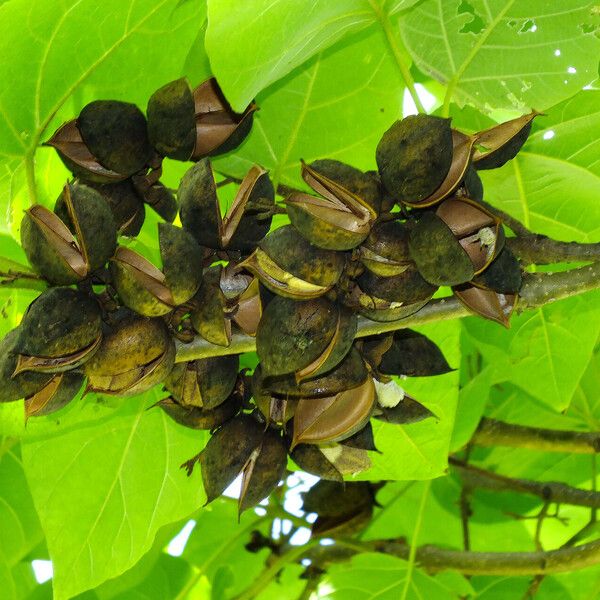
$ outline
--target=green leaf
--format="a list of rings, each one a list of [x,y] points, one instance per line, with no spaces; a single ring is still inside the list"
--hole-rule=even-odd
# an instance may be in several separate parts
[[[50,0],[34,6],[26,0],[13,0],[0,6],[0,54],[4,57],[0,66],[0,79],[12,82],[0,91],[0,191],[9,188],[10,194],[1,196],[3,210],[10,211],[5,202],[15,200],[18,206],[25,205],[23,186],[27,182],[30,199],[36,198],[36,181],[41,175],[35,171],[34,155],[40,143],[62,122],[75,116],[88,101],[100,98],[118,99],[137,103],[143,107],[154,90],[168,81],[180,77],[188,66],[205,68],[205,75],[209,73],[207,61],[188,61],[188,53],[195,41],[204,18],[204,5],[199,2],[179,2],[175,0],[109,0],[100,4],[91,0]],[[52,149],[44,149],[41,154],[55,154]],[[49,196],[54,201],[58,189]],[[13,222],[12,218],[6,221],[5,227]],[[201,73],[194,73],[195,80]]]
[[[328,569],[327,579],[324,587],[331,591],[320,591],[319,598],[330,600],[371,600],[375,598],[382,600],[420,600],[424,598],[434,598],[438,600],[458,600],[459,596],[458,591],[447,587],[444,582],[440,581],[417,568],[410,572],[406,561],[392,556],[372,553],[367,553],[354,556],[349,562],[334,565]],[[408,590],[404,593],[406,577],[412,575]]]
[[[396,425],[373,420],[373,427],[376,446],[382,454],[371,453],[372,468],[356,476],[356,479],[395,479],[402,480],[415,479],[419,480],[437,477],[443,474],[447,466],[447,457],[453,428],[458,395],[458,370],[443,375],[432,377],[402,379],[398,382],[406,392],[433,412],[437,418],[431,418],[408,425]],[[458,321],[451,321],[417,328],[418,331],[426,335],[441,348],[449,364],[454,367],[459,363],[459,340],[460,325]]]
[[[586,370],[583,375],[576,390],[567,415],[576,417],[581,421],[586,424],[589,429],[598,431],[600,428],[600,394],[597,393],[600,388],[600,354],[597,350],[592,356]]]
[[[454,452],[460,449],[468,443],[476,429],[483,414],[485,406],[487,401],[492,378],[493,369],[488,366],[474,377],[464,386],[459,390],[457,408],[455,422],[450,445],[450,451]]]
[[[542,110],[571,96],[597,78],[600,18],[589,0],[573,0],[566,6],[541,0],[531,0],[525,4],[511,0],[472,0],[459,3],[424,0],[400,19],[400,29],[404,43],[418,67],[435,79],[448,85],[447,100],[454,98],[462,104],[468,103],[486,110],[498,108],[525,111],[532,108]]]
[[[591,90],[582,92],[567,102],[551,109],[547,117],[540,117],[536,126],[544,128],[536,130],[517,157],[499,169],[481,172],[486,200],[512,215],[533,231],[566,241],[591,242],[600,240],[600,204],[596,201],[600,194],[600,162],[598,155],[599,142],[589,133],[596,130],[600,122],[600,114],[597,107],[600,100],[600,93]]]
[[[27,484],[21,460],[19,447],[15,440],[5,439],[0,443],[0,532],[0,583],[2,591],[2,597],[8,600],[21,600],[35,584],[30,565],[23,562],[27,556],[44,538],[43,534]]]
[[[27,424],[32,436],[22,445],[26,473],[35,503],[46,537],[55,572],[54,581],[55,598],[60,600],[93,587],[131,567],[152,545],[157,530],[167,523],[181,519],[200,506],[204,499],[199,473],[187,478],[179,466],[200,450],[206,437],[201,433],[178,426],[158,409],[145,411],[148,404],[141,397],[125,399],[118,411],[104,404],[102,399],[91,396],[53,418],[41,417]],[[148,393],[146,399],[157,400],[157,394]]]
[[[495,324],[472,318],[463,321],[465,330],[476,342],[482,354],[494,366],[497,382],[508,381],[518,386],[545,404],[560,412],[567,408],[592,354],[600,329],[597,305],[599,295],[595,291],[582,296],[577,296],[512,317],[510,330],[503,329]]]
[[[372,28],[340,45],[316,57],[300,71],[295,72],[256,98],[261,110],[256,113],[252,134],[235,155],[215,161],[215,169],[241,178],[255,162],[270,170],[274,182],[294,186],[300,185],[300,160],[310,161],[326,157],[348,162],[361,169],[375,168],[375,147],[382,134],[400,114],[404,85],[394,63],[388,55],[384,36],[378,29]]]
[[[240,3],[233,0],[208,0],[208,12],[209,24],[206,37],[206,46],[213,70],[233,107],[241,111],[262,90],[287,74],[310,58],[331,46],[341,38],[366,27],[374,22],[376,17],[369,0],[339,0],[335,2],[324,0],[298,0],[292,3],[281,0],[256,0]],[[392,2],[388,10],[397,11],[414,4],[415,0]]]

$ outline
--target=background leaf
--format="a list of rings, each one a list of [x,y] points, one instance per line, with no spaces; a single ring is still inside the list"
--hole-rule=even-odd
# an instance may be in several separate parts
[[[201,450],[206,434],[178,426],[157,408],[146,412],[147,403],[138,398],[127,398],[118,411],[112,402],[107,405],[90,397],[75,407],[71,404],[56,420],[48,417],[30,422],[31,436],[23,444],[24,465],[36,507],[45,532],[55,571],[54,583],[55,599],[66,598],[97,585],[129,568],[151,547],[157,530],[164,524],[181,519],[200,506],[205,499],[198,471],[189,479],[179,466]]]
[[[447,98],[454,97],[462,104],[467,103],[486,110],[501,108],[525,112],[533,108],[543,110],[569,97],[597,78],[600,40],[596,35],[600,26],[600,17],[594,10],[594,3],[587,0],[572,0],[566,5],[534,0],[524,3],[513,0],[465,0],[461,2],[441,2],[437,0],[424,0],[399,20],[402,39],[416,64],[427,74],[448,86]]]
[[[257,163],[270,170],[273,182],[294,186],[300,185],[300,158],[309,161],[326,157],[349,162],[359,168],[367,169],[375,166],[375,147],[381,135],[401,113],[404,85],[395,65],[387,54],[384,36],[377,28],[371,28],[315,58],[300,71],[294,72],[276,85],[269,88],[256,98],[261,110],[256,114],[252,133],[249,138],[235,154],[215,161],[215,169],[241,178],[253,164]],[[346,68],[350,63],[352,70]]]

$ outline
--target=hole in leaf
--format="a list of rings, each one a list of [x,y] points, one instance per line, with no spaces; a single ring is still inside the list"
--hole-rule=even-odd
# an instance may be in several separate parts
[[[528,19],[523,22],[523,23],[518,32],[519,33],[523,33],[534,32],[538,29],[535,23],[532,19]]]
[[[457,15],[465,14],[470,15],[474,18],[465,23],[459,31],[461,33],[471,33],[478,34],[485,28],[486,24],[480,15],[476,12],[474,7],[470,3],[465,0],[462,0],[457,9]]]

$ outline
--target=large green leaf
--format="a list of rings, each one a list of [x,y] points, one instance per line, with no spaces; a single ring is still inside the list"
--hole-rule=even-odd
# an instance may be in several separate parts
[[[315,55],[330,47],[343,37],[366,27],[380,19],[387,23],[389,16],[411,7],[418,0],[339,0],[332,2],[325,0],[299,0],[290,3],[284,0],[254,0],[241,3],[234,0],[208,0],[208,13],[209,23],[206,38],[206,46],[214,72],[232,105],[240,111],[261,91]],[[360,78],[356,77],[354,82],[361,82]]]
[[[558,411],[567,408],[592,354],[600,329],[597,305],[599,294],[593,291],[583,296],[577,296],[514,316],[509,330],[503,329],[496,324],[473,318],[463,320],[466,332],[476,340],[482,354],[495,367],[495,381],[508,381],[520,387],[545,404]]]
[[[23,186],[27,181],[30,197],[35,198],[36,163],[34,155],[39,144],[63,121],[76,116],[86,102],[101,98],[121,99],[144,106],[152,92],[161,85],[184,74],[189,67],[197,71],[190,74],[195,81],[208,73],[209,67],[201,52],[191,61],[188,55],[192,47],[198,53],[196,38],[204,20],[204,5],[200,2],[179,2],[175,0],[109,0],[100,4],[91,0],[51,0],[33,4],[25,0],[13,0],[0,6],[0,80],[11,83],[0,90],[0,188],[3,192],[0,206],[8,216],[13,209],[19,212],[24,203]],[[42,200],[48,201],[43,184],[39,194]],[[15,209],[6,206],[14,197],[18,204]],[[49,149],[43,149],[41,153],[54,153]],[[49,196],[55,198],[58,189]],[[11,217],[3,226],[13,222]]]
[[[256,115],[251,136],[234,155],[216,161],[216,169],[241,178],[255,162],[270,170],[276,183],[298,186],[300,181],[300,160],[310,161],[320,158],[332,158],[348,162],[360,168],[373,168],[375,164],[375,148],[382,134],[400,114],[404,86],[393,62],[387,54],[384,36],[378,29],[373,28],[316,57],[301,70],[296,71],[276,85],[269,88],[257,98],[260,110]]]
[[[24,592],[24,585],[30,586],[32,582],[31,569],[29,568],[30,578],[25,578],[27,571],[22,562],[27,556],[43,539],[43,534],[26,481],[17,441],[0,438],[0,532],[0,582],[2,582],[2,597],[8,600],[20,600]]]
[[[596,199],[600,196],[600,161],[598,157],[598,141],[591,133],[597,129],[600,119],[598,108],[600,93],[591,90],[580,93],[570,100],[555,107],[548,112],[548,117],[539,117],[537,129],[518,156],[502,168],[482,173],[487,200],[506,211],[537,233],[568,241],[591,242],[600,240],[600,206]]]
[[[389,600],[420,600],[424,598],[434,598],[438,600],[458,600],[469,586],[462,581],[458,589],[446,586],[447,579],[432,577],[419,568],[410,568],[407,561],[388,555],[368,553],[355,556],[348,562],[335,565],[328,569],[326,582],[319,591],[319,598],[326,600]]]
[[[440,376],[420,378],[410,378],[399,381],[408,394],[426,406],[437,416],[409,425],[395,425],[373,420],[373,427],[376,445],[382,454],[370,453],[373,467],[358,475],[357,479],[396,479],[400,480],[417,479],[429,479],[442,475],[447,467],[447,457],[453,429],[458,396],[458,370]],[[458,367],[459,359],[459,340],[460,324],[456,321],[420,327],[418,330],[426,335],[440,347],[450,365]]]
[[[509,108],[524,111],[533,107],[542,110],[573,95],[597,77],[600,42],[596,34],[600,25],[600,17],[589,0],[571,0],[568,5],[540,0],[531,0],[525,3],[512,0],[472,0],[459,3],[425,0],[401,19],[400,26],[403,40],[414,61],[425,73],[448,85],[448,98],[453,97],[462,104],[469,103],[484,109]]]
[[[93,587],[131,567],[152,545],[157,530],[167,523],[181,519],[200,506],[204,499],[199,472],[188,478],[179,466],[200,450],[206,437],[203,433],[187,429],[175,424],[157,408],[147,411],[148,402],[138,397],[124,400],[116,411],[114,404],[92,396],[58,414],[57,418],[39,418],[27,424],[32,436],[23,443],[23,456],[27,477],[47,541],[55,572],[54,585],[55,597],[59,600]],[[156,394],[148,393],[148,400],[155,399]]]

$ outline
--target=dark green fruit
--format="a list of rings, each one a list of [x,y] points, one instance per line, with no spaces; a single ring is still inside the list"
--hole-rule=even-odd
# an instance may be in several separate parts
[[[423,200],[429,196],[441,185],[451,167],[453,152],[453,144],[450,120],[423,114],[407,117],[393,124],[384,134],[377,147],[376,158],[382,183],[390,194],[399,201],[414,203]]]
[[[82,110],[77,120],[77,124],[83,140],[90,151],[104,167],[127,176],[131,176],[144,168],[149,162],[152,151],[148,138],[146,120],[142,112],[133,104],[110,100],[101,100],[89,103]]]

